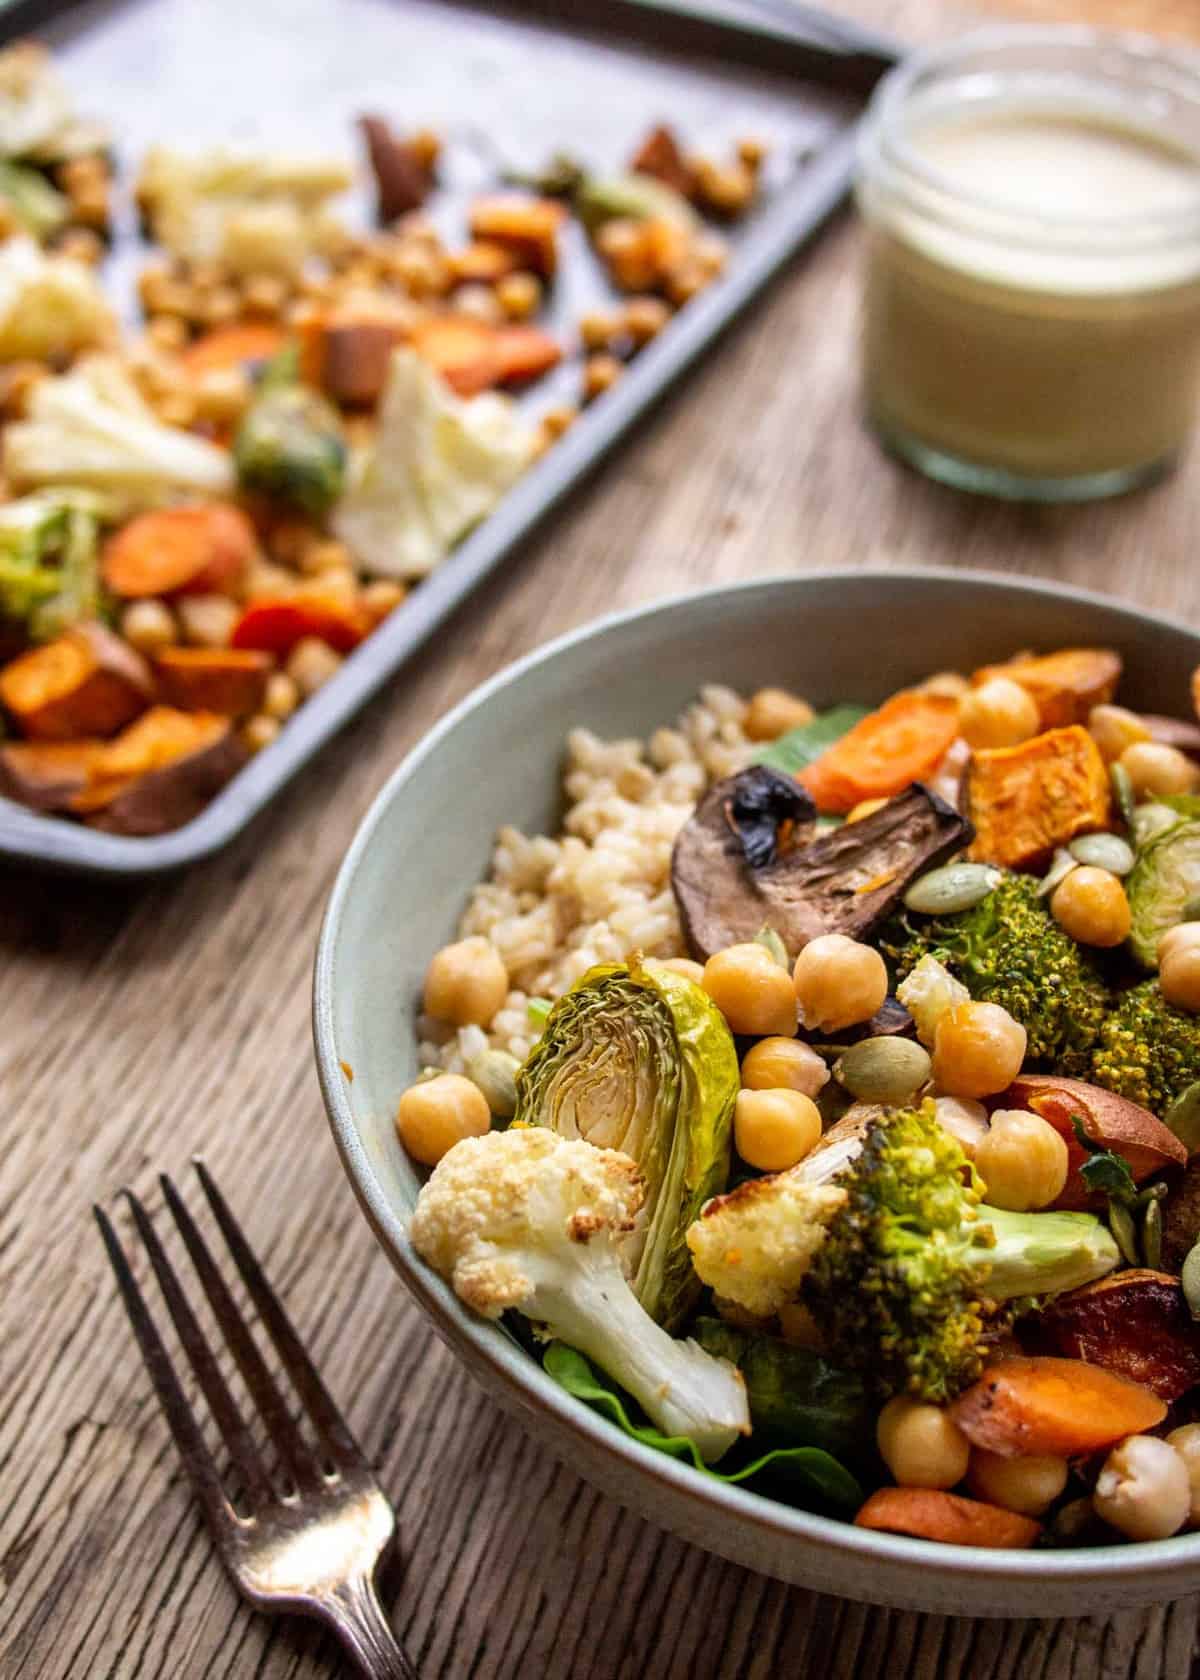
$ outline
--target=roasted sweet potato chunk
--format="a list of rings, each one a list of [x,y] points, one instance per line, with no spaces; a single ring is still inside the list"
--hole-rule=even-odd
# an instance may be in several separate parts
[[[1036,870],[1046,865],[1055,849],[1079,834],[1107,827],[1110,819],[1110,787],[1106,768],[1092,737],[1079,724],[1050,730],[1013,747],[981,750],[973,754],[967,773],[968,814],[977,831],[970,857],[1014,869]]]
[[[132,648],[100,624],[78,625],[59,638],[28,651],[0,670],[0,700],[23,734],[33,740],[64,740],[110,736],[145,708],[155,689],[147,662]]]
[[[245,761],[246,755],[228,719],[208,712],[188,712],[157,705],[109,744],[94,762],[87,786],[71,801],[71,809],[98,828],[125,835],[151,835],[177,828],[199,813]]]
[[[566,209],[555,200],[508,192],[475,199],[470,211],[470,231],[473,239],[496,243],[511,249],[522,264],[545,278],[553,277],[557,268],[557,234],[566,219]]]
[[[972,681],[977,684],[996,676],[1003,676],[1015,681],[1031,695],[1038,707],[1042,727],[1047,730],[1085,722],[1092,707],[1111,700],[1122,672],[1122,660],[1115,650],[1104,648],[1064,649],[1044,656],[1024,655],[1001,665],[985,667],[975,672]]]
[[[274,662],[269,652],[251,649],[168,648],[157,656],[155,667],[162,699],[170,705],[186,711],[206,711],[233,718],[243,717],[259,709]]]
[[[1167,1402],[1174,1401],[1200,1382],[1200,1328],[1190,1317],[1178,1278],[1147,1269],[1128,1269],[1057,1298],[1028,1321],[1038,1351],[1086,1361],[1140,1384]]]
[[[0,794],[33,809],[45,812],[66,811],[73,797],[83,789],[96,762],[106,743],[98,740],[83,741],[13,742],[0,747]]]
[[[1078,1171],[1088,1156],[1076,1138],[1073,1121],[1077,1117],[1092,1142],[1123,1157],[1138,1183],[1163,1169],[1185,1167],[1189,1154],[1179,1139],[1149,1111],[1123,1097],[1085,1082],[1054,1075],[1022,1074],[995,1103],[1002,1108],[1026,1108],[1040,1115],[1058,1130],[1067,1144],[1069,1164],[1067,1181],[1054,1206],[1061,1209],[1084,1210],[1094,1203]]]

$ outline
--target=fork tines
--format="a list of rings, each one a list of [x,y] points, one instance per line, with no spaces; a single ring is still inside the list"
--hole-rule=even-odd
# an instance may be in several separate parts
[[[334,1471],[366,1470],[366,1463],[205,1164],[195,1159],[194,1167],[232,1258],[283,1367],[299,1395],[321,1450],[315,1453],[301,1431],[201,1233],[169,1177],[161,1175],[160,1186],[214,1316],[272,1444],[297,1490],[319,1486],[328,1463]],[[145,1208],[130,1190],[123,1191],[181,1343],[241,1482],[240,1504],[251,1514],[291,1491],[273,1487],[270,1472]],[[211,1525],[219,1534],[236,1520],[212,1456],[109,1216],[98,1206],[93,1209],[140,1349],[186,1467],[195,1483]]]

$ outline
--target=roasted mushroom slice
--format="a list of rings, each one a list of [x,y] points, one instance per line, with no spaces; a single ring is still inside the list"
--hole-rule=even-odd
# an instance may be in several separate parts
[[[917,783],[869,817],[815,839],[808,796],[791,781],[759,766],[716,784],[678,834],[672,858],[672,885],[690,947],[702,959],[734,943],[752,940],[765,926],[776,931],[791,958],[815,936],[836,931],[860,939],[887,916],[913,878],[970,843],[972,826],[946,802]]]

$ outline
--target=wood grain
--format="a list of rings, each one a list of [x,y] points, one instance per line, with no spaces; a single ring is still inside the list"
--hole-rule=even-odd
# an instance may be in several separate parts
[[[140,1366],[88,1218],[88,1204],[128,1182],[153,1195],[153,1172],[167,1167],[186,1185],[188,1154],[203,1149],[397,1502],[405,1573],[394,1589],[393,1616],[427,1679],[738,1680],[815,1676],[936,1680],[1184,1680],[1196,1658],[1197,1599],[1104,1621],[988,1623],[892,1613],[790,1590],[679,1544],[601,1498],[498,1413],[434,1338],[389,1271],[340,1174],[321,1110],[309,1052],[308,977],[320,910],[355,825],[392,766],[445,709],[516,655],[599,612],[709,582],[835,566],[984,566],[1078,582],[1195,620],[1200,616],[1200,464],[1194,455],[1169,483],[1120,503],[1075,511],[1024,511],[953,497],[884,460],[858,424],[854,361],[859,233],[845,218],[708,364],[523,557],[443,630],[423,656],[228,853],[180,879],[139,889],[6,875],[0,884],[0,1666],[5,1680],[194,1680],[237,1675],[293,1680],[339,1672],[337,1652],[316,1629],[257,1617],[241,1605],[215,1563]],[[857,0],[845,10],[915,36],[943,27],[950,13],[935,0]]]

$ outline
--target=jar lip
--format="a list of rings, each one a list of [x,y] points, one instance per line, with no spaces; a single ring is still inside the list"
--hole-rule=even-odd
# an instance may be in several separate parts
[[[971,190],[918,152],[905,135],[902,113],[920,78],[945,70],[972,54],[1011,47],[1080,48],[1155,65],[1185,83],[1200,112],[1200,48],[1135,31],[1104,30],[1075,24],[1043,25],[992,25],[916,50],[907,56],[880,83],[864,117],[860,133],[861,161],[887,163],[950,206],[957,205],[965,212],[982,211],[1021,224],[1025,230],[1042,230],[1052,244],[1092,233],[1108,238],[1137,230],[1156,233],[1165,240],[1200,232],[1200,167],[1193,201],[1167,209],[1124,211],[1101,215],[1056,211],[1053,215],[1017,205],[1010,199]],[[1097,83],[1104,82],[1104,66],[1098,64]],[[1085,65],[1075,73],[1086,80]],[[1002,78],[1007,72],[1000,66],[995,73]]]

